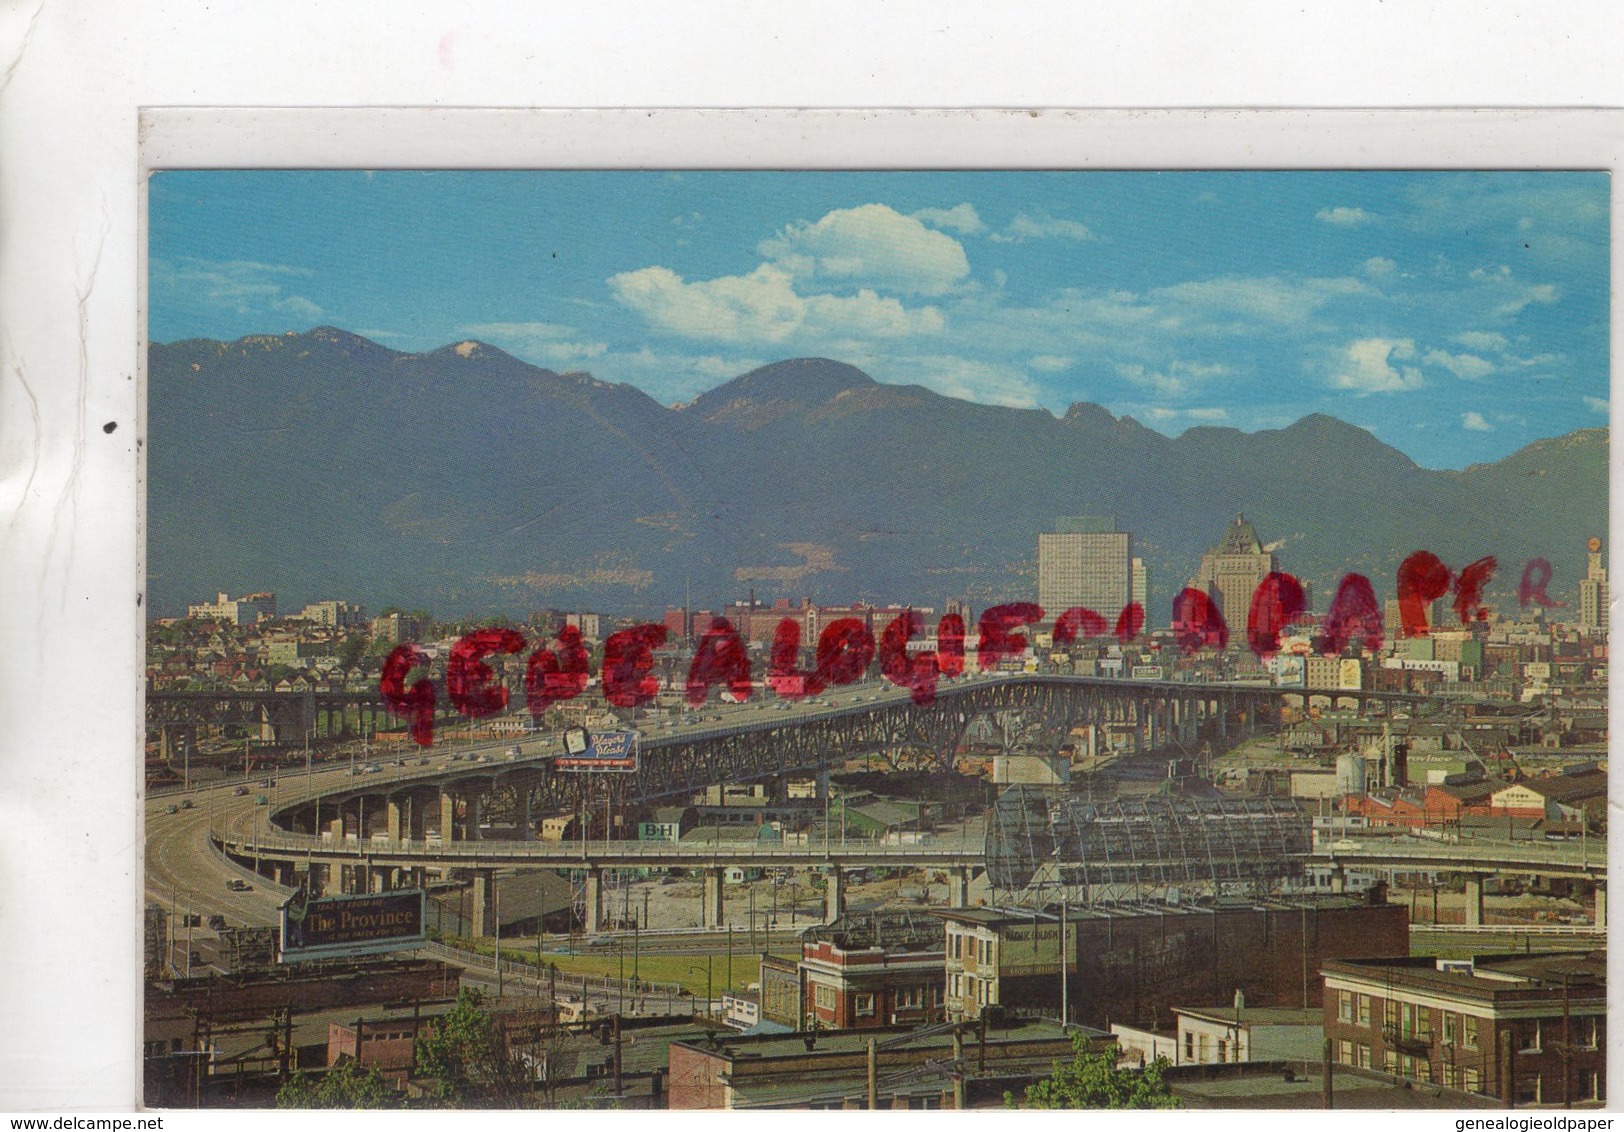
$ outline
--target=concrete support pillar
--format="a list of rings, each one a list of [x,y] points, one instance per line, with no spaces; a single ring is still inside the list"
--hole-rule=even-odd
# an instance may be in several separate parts
[[[473,877],[472,904],[472,934],[476,937],[482,937],[493,933],[495,921],[495,875],[493,870],[482,869],[474,872]]]
[[[1467,874],[1465,878],[1465,924],[1469,927],[1482,927],[1484,920],[1483,886],[1487,876],[1483,874]]]
[[[467,799],[467,823],[466,840],[479,840],[483,837],[480,831],[482,819],[482,795],[476,792],[471,792]]]
[[[839,866],[832,866],[825,875],[825,923],[832,923],[841,918],[844,912],[844,880],[843,873]]]
[[[440,837],[443,843],[449,843],[455,840],[455,795],[449,790],[442,790],[440,794]]]
[[[1342,866],[1337,865],[1332,868],[1331,881],[1331,893],[1340,894],[1346,892],[1346,871]]]
[[[383,867],[374,867],[370,870],[370,890],[375,893],[382,893],[391,890],[391,869]]]
[[[402,837],[402,800],[397,796],[389,796],[386,802],[386,835],[392,841],[399,841]]]
[[[532,806],[533,796],[531,790],[527,787],[521,787],[520,791],[522,795],[522,823],[520,833],[520,839],[524,841],[533,841],[535,834]]]
[[[342,841],[344,836],[344,820],[341,812],[328,823],[334,841]]]
[[[309,866],[307,880],[308,891],[313,894],[325,894],[328,889],[328,878],[330,866],[324,863],[312,862]]]
[[[1595,887],[1594,918],[1596,928],[1601,931],[1607,927],[1606,890],[1605,882],[1597,882]]]
[[[600,868],[593,867],[586,870],[585,881],[584,918],[584,931],[589,935],[598,933],[602,928],[602,872]]]
[[[427,806],[422,794],[408,794],[406,799],[408,807],[407,836],[413,841],[423,841],[426,835],[426,826]]]
[[[818,771],[816,778],[816,791],[815,796],[818,801],[829,797],[830,783],[830,773],[826,768]]]
[[[948,869],[949,908],[962,908],[967,907],[968,903],[969,868],[961,866]]]
[[[701,916],[701,927],[720,927],[724,922],[723,869],[718,867],[704,869]]]

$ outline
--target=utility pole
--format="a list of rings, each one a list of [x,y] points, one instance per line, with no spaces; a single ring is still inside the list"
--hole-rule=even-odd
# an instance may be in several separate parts
[[[493,917],[495,921],[495,944],[494,951],[497,979],[497,995],[499,1002],[502,996],[503,982],[502,960],[500,947],[501,943],[500,889],[495,872],[493,869],[490,882],[492,889],[493,911]]]
[[[871,1111],[877,1110],[877,1053],[875,1039],[869,1038],[867,1044],[867,1108]]]
[[[1068,960],[1067,935],[1068,894],[1062,883],[1061,914],[1059,936],[1059,960],[1061,991],[1061,1023],[1063,1033],[1069,1019]]]
[[[1323,1069],[1322,1076],[1322,1103],[1324,1109],[1330,1110],[1334,1109],[1333,1096],[1333,1082],[1334,1064],[1332,1059],[1333,1043],[1331,1038],[1326,1038],[1323,1043],[1322,1056]]]

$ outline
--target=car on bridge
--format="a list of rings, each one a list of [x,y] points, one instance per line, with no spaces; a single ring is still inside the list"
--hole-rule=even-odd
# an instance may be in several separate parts
[[[247,785],[240,785],[232,792],[236,796],[246,796],[249,792]]]
[[[194,808],[194,804],[191,798],[183,799],[180,804],[180,809],[185,810]]]

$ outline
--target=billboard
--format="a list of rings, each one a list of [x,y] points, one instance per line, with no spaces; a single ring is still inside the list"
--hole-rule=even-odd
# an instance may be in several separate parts
[[[998,957],[998,968],[1000,976],[1037,975],[1058,971],[1063,950],[1067,971],[1077,970],[1076,940],[1077,924],[1073,921],[1065,925],[1066,946],[1061,947],[1061,926],[1058,922],[1041,920],[1030,924],[1009,924],[1003,931]]]
[[[402,890],[384,893],[310,898],[302,887],[281,906],[279,961],[285,963],[309,960],[335,958],[420,947],[425,943],[426,893],[422,889]]]
[[[565,754],[556,759],[555,766],[559,770],[598,772],[635,772],[638,768],[638,733],[634,731],[611,731],[589,736],[581,729],[571,729],[575,734],[574,742],[566,732]]]

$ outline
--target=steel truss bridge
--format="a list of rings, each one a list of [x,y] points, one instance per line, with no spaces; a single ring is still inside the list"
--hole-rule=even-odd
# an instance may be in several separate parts
[[[460,795],[488,795],[507,816],[573,813],[585,805],[630,805],[683,796],[717,784],[771,781],[789,775],[814,773],[867,756],[893,768],[949,770],[968,730],[979,721],[1019,719],[1023,729],[1011,741],[1024,753],[1054,756],[1075,728],[1087,725],[1131,733],[1136,747],[1180,749],[1192,755],[1204,742],[1219,750],[1264,723],[1275,722],[1283,702],[1322,699],[1374,714],[1428,702],[1426,695],[1359,690],[1121,680],[1051,675],[997,674],[944,681],[931,704],[915,704],[905,690],[884,685],[866,702],[819,707],[797,704],[788,712],[764,716],[735,711],[726,723],[642,734],[640,767],[635,774],[589,774],[556,771],[556,740],[524,740],[518,760],[491,764],[448,762],[420,772],[423,784]],[[355,710],[381,719],[386,710],[377,696],[358,693],[150,693],[146,700],[147,727],[156,731],[233,723],[274,728],[294,746],[324,712],[330,725]],[[372,791],[363,780],[342,793],[352,795]],[[432,750],[415,753],[440,763]]]

